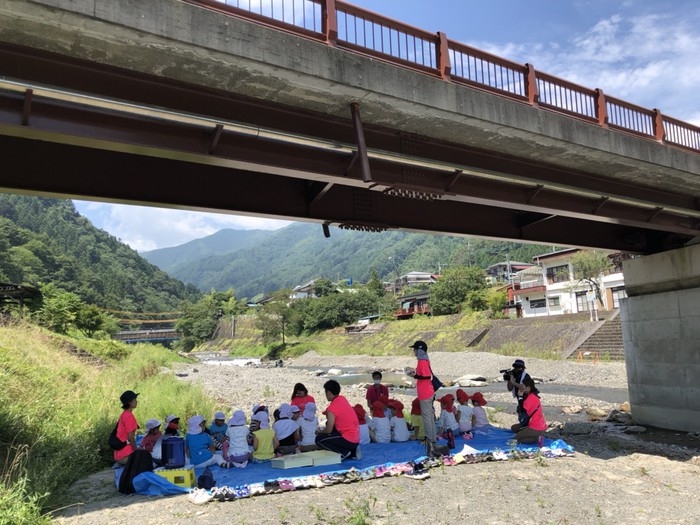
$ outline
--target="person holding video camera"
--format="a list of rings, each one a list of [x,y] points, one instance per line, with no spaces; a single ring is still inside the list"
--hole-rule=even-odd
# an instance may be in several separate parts
[[[517,400],[518,404],[517,409],[518,421],[523,425],[526,417],[524,407],[523,409],[524,399],[522,386],[524,379],[530,377],[525,370],[525,362],[521,359],[516,359],[511,369],[502,370],[504,380],[507,381],[507,388]]]
[[[544,418],[541,402],[538,396],[539,392],[535,385],[534,381],[530,376],[526,376],[520,385],[519,392],[524,398],[523,408],[525,415],[524,419],[517,424],[512,425],[511,429],[515,434],[515,438],[519,443],[530,444],[537,444],[540,440],[547,428],[547,424]]]

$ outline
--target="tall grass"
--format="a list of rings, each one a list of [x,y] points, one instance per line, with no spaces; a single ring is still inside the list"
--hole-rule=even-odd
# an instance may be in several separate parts
[[[118,396],[125,390],[130,389],[140,393],[136,416],[141,423],[153,416],[162,420],[172,412],[184,418],[197,413],[210,413],[215,404],[205,396],[201,388],[177,381],[171,373],[160,371],[181,358],[161,346],[141,345],[130,347],[117,343],[102,346],[108,350],[101,355],[109,364],[101,369],[82,362],[62,349],[65,345],[55,336],[27,323],[21,326],[0,328],[0,420],[0,460],[4,466],[2,474],[3,492],[0,501],[0,516],[18,514],[18,508],[31,514],[34,508],[48,510],[61,506],[68,486],[78,479],[110,465],[113,451],[107,446],[107,438],[122,411]],[[84,346],[84,341],[71,341],[78,346]],[[123,359],[113,359],[108,356],[117,356]]]

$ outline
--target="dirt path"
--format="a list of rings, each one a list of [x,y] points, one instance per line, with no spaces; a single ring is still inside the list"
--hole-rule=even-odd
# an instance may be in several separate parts
[[[328,524],[365,523],[378,524],[402,523],[453,524],[471,521],[488,524],[514,523],[523,524],[700,524],[700,457],[697,450],[672,444],[658,444],[652,435],[644,439],[623,433],[620,426],[601,423],[579,423],[569,429],[551,429],[551,437],[561,437],[578,450],[572,458],[494,462],[433,468],[430,480],[416,481],[405,477],[385,478],[351,484],[196,506],[184,496],[166,497],[120,496],[114,488],[112,470],[100,472],[74,485],[68,505],[82,502],[63,511],[58,523],[75,525],[158,524]],[[293,369],[217,368],[191,364],[177,370],[183,380],[201,382],[226,408],[240,407],[248,411],[252,403],[263,400],[272,403],[287,401],[290,388],[297,380],[305,383],[313,395],[327,379]],[[547,363],[546,375],[568,378],[588,377],[589,382],[620,389],[625,365],[613,362],[607,369],[576,369],[576,363]],[[453,358],[448,361],[459,371],[481,373],[479,366],[498,371],[500,356],[474,356],[457,366]],[[300,361],[305,366],[324,368],[342,363],[308,355]],[[379,364],[357,355],[341,365],[374,368]],[[560,402],[600,407],[600,400],[568,397]],[[515,421],[513,413],[503,412],[496,415],[498,423],[505,426]],[[348,388],[345,392],[353,403],[361,401],[361,390]],[[686,434],[666,432],[661,435],[678,434],[676,442],[694,445]],[[405,367],[401,358],[392,358],[389,368]],[[436,354],[434,367],[445,366]],[[504,392],[502,403],[508,403],[508,394]]]

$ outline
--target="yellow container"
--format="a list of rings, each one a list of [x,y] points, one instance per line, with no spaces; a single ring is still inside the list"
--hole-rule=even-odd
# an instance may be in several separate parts
[[[179,486],[187,488],[191,488],[195,486],[195,477],[194,466],[190,466],[180,469],[166,469],[162,467],[153,470],[154,472],[160,476],[165,478],[172,483]]]

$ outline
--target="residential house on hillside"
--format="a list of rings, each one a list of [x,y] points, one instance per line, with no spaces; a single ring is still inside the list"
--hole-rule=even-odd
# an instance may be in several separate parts
[[[405,295],[398,298],[401,307],[395,312],[394,316],[399,319],[406,319],[411,318],[416,314],[430,314],[430,308],[428,304],[430,296],[430,290],[422,290]]]
[[[487,282],[492,285],[502,282],[508,282],[513,275],[518,272],[535,266],[535,264],[515,261],[503,261],[489,266],[486,268],[485,273],[487,277]]]
[[[414,287],[424,285],[428,286],[434,284],[439,275],[427,272],[411,271],[395,280],[394,284],[394,288],[397,294],[401,290],[410,287]]]
[[[588,312],[592,309],[609,310],[619,307],[620,300],[626,296],[621,265],[622,258],[616,254],[609,256],[613,266],[610,270],[600,277],[602,300],[594,300],[594,295],[588,283],[575,278],[573,268],[572,259],[581,249],[572,248],[534,256],[533,260],[537,265],[518,272],[514,275],[508,289],[511,312],[516,311],[518,316],[528,317],[546,315],[553,315]]]
[[[298,285],[293,288],[290,297],[292,299],[301,299],[310,297],[315,298],[316,296],[314,293],[313,287],[316,280],[314,279],[302,285]]]

